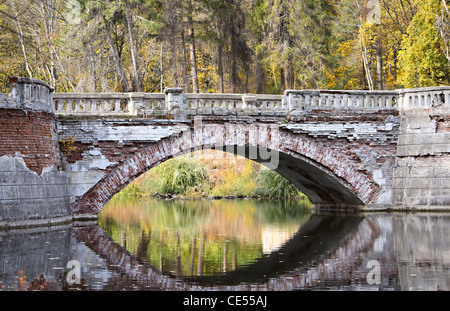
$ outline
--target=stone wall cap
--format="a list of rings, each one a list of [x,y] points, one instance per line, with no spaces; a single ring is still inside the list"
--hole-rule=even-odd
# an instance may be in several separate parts
[[[183,92],[183,88],[178,88],[174,87],[172,88],[165,88],[164,91],[165,94],[172,93],[181,93]]]
[[[45,82],[41,80],[27,77],[25,77],[14,76],[10,78],[10,82],[11,84],[15,83],[22,84],[40,84],[45,86],[49,89],[50,93],[54,92],[54,88],[53,88],[48,84]]]
[[[450,91],[450,86],[432,86],[430,87],[415,88],[409,89],[400,89],[397,91],[401,94],[408,93],[429,92],[448,91]]]

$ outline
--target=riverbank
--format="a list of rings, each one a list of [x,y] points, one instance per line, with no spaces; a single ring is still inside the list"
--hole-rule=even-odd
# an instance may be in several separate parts
[[[293,184],[277,173],[269,170],[257,163],[239,156],[225,157],[216,151],[210,151],[207,155],[204,151],[200,157],[195,153],[185,156],[169,160],[137,178],[120,192],[117,196],[134,197],[144,197],[160,199],[249,199],[263,199],[267,200],[294,199],[309,201],[307,197],[296,188]]]
[[[250,200],[266,200],[270,201],[285,200],[309,201],[307,197],[303,195],[294,196],[288,197],[273,197],[253,196],[249,196],[227,195],[223,196],[205,195],[207,194],[193,196],[191,195],[164,194],[157,193],[147,196],[140,196],[140,198],[156,199],[175,200],[235,200],[241,199]],[[121,195],[118,197],[132,197],[125,194]]]

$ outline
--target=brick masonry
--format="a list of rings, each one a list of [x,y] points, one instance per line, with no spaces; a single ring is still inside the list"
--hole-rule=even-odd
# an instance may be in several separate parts
[[[55,165],[61,168],[61,159],[57,141],[56,128],[56,120],[54,115],[48,113],[25,110],[5,109],[0,109],[0,156],[20,157],[24,160],[28,168],[34,172],[41,174],[44,168]]]
[[[65,158],[65,169],[69,175],[69,190],[73,212],[77,215],[90,215],[99,213],[104,204],[137,176],[164,161],[180,154],[203,148],[219,148],[243,155],[264,163],[262,157],[251,158],[252,149],[244,146],[256,146],[254,154],[258,155],[265,150],[272,158],[265,163],[270,166],[272,161],[277,161],[273,168],[292,182],[311,199],[314,204],[323,208],[336,206],[352,208],[370,205],[372,209],[383,208],[391,204],[393,179],[392,168],[395,162],[396,146],[399,118],[390,114],[364,115],[364,120],[352,117],[322,115],[321,120],[317,113],[287,122],[279,118],[229,117],[202,117],[199,125],[194,121],[179,122],[170,120],[160,121],[145,119],[116,120],[112,119],[101,120],[59,117],[59,138],[70,136],[76,138],[73,149]]]
[[[62,167],[61,155],[58,144],[56,118],[49,103],[51,96],[49,87],[43,83],[30,79],[17,79],[12,92],[12,96],[0,98],[0,228],[7,227],[25,227],[71,221],[72,218],[67,190],[67,174],[61,171]]]

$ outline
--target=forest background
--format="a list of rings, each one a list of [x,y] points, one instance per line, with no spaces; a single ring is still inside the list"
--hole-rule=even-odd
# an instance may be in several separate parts
[[[182,87],[185,93],[240,93],[279,94],[288,89],[357,89],[376,90],[446,85],[450,84],[450,0],[152,0],[0,0],[0,90],[7,93],[9,76],[24,76],[44,80],[59,92],[163,92],[164,87]],[[236,159],[230,162],[194,161],[179,159],[161,165],[135,181],[124,193],[135,196],[150,195],[158,192],[196,196],[244,196],[283,197],[302,196],[297,189],[278,175],[244,159]]]
[[[42,79],[60,92],[161,92],[166,87],[183,87],[185,92],[248,93],[280,94],[286,89],[324,88],[329,89],[391,89],[450,84],[450,19],[449,0],[186,0],[0,0],[0,87],[6,92],[8,77],[17,75]]]

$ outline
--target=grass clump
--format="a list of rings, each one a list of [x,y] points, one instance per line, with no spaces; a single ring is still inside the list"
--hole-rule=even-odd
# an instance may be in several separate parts
[[[137,178],[120,192],[119,196],[135,197],[166,196],[182,196],[186,198],[217,197],[249,197],[267,199],[308,199],[292,183],[274,171],[266,170],[259,164],[241,157],[218,157],[217,152],[211,151],[205,156],[193,155],[170,159]]]
[[[164,176],[156,187],[159,193],[180,195],[191,191],[194,187],[203,188],[209,181],[209,170],[207,166],[195,162],[191,159],[181,157],[179,158],[169,160],[166,165],[161,165],[155,168],[155,173],[161,176]]]
[[[256,179],[256,187],[254,191],[257,196],[267,198],[286,198],[300,197],[304,196],[291,182],[286,179],[276,172],[269,170],[262,170],[258,172]]]

